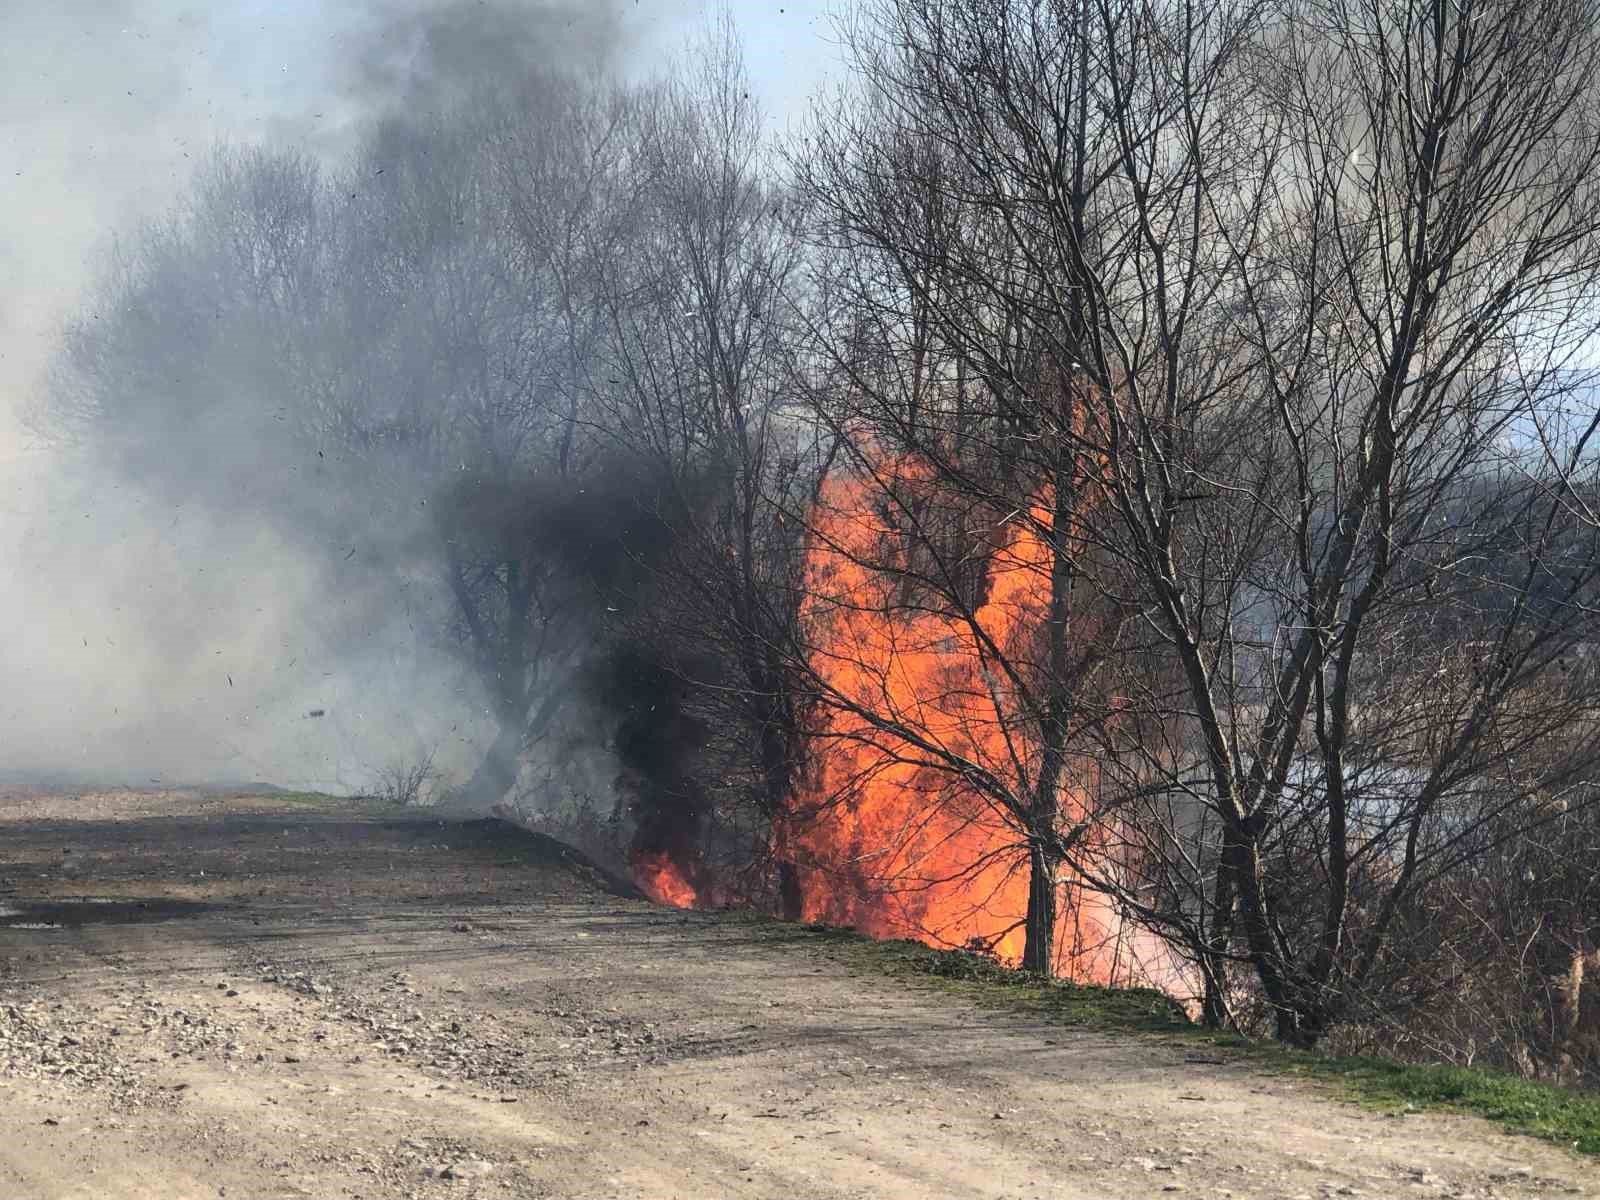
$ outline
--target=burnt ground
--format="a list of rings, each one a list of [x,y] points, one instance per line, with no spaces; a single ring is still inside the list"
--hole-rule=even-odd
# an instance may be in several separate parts
[[[1240,1062],[1214,1061],[1176,1044],[1065,1030],[1035,1018],[982,1011],[924,985],[869,974],[772,922],[655,908],[557,843],[494,821],[447,824],[358,809],[332,811],[285,796],[232,797],[183,793],[36,793],[0,790],[0,1198],[530,1197],[971,1198],[1115,1197],[1536,1196],[1591,1194],[1593,1163],[1461,1117],[1382,1117]]]

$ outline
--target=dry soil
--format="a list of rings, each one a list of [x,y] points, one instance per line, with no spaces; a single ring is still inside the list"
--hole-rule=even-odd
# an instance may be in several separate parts
[[[653,907],[555,843],[495,821],[444,824],[356,809],[332,813],[282,798],[171,793],[54,793],[0,790],[0,1200],[328,1197],[810,1198],[1281,1197],[1507,1197],[1593,1194],[1594,1163],[1464,1118],[1379,1116],[1253,1067],[1159,1042],[1076,1032],[969,1007],[927,986],[863,974],[790,927]]]

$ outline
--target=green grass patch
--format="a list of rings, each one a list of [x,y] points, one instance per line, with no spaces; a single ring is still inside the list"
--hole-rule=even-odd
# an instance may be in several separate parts
[[[843,963],[876,973],[914,979],[980,1005],[1032,1013],[1064,1025],[1103,1032],[1148,1037],[1198,1049],[1225,1063],[1235,1062],[1325,1085],[1333,1094],[1395,1116],[1431,1111],[1467,1114],[1485,1118],[1507,1130],[1556,1143],[1586,1155],[1600,1155],[1600,1094],[1579,1092],[1486,1069],[1410,1064],[1374,1058],[1334,1058],[1207,1030],[1191,1022],[1181,1006],[1154,989],[1119,989],[1048,980],[1001,966],[979,954],[955,950],[939,950],[909,941],[877,942],[849,930],[779,925]]]
[[[793,925],[782,927],[841,961],[879,973],[923,980],[945,992],[984,1006],[1036,1013],[1064,1025],[1137,1033],[1174,1033],[1194,1028],[1182,1008],[1161,991],[1147,988],[1114,988],[1043,979],[1039,976],[1007,968],[982,955],[962,950],[941,950],[913,941],[876,941],[849,930]]]
[[[239,792],[239,796],[268,807],[278,807],[330,814],[356,812],[371,813],[375,811],[398,812],[402,809],[374,797],[364,796],[345,796],[309,791],[272,790],[260,792]]]
[[[1561,1144],[1585,1155],[1600,1155],[1600,1094],[1575,1091],[1488,1069],[1405,1063],[1369,1058],[1328,1058],[1277,1051],[1271,1056],[1293,1073],[1331,1081],[1350,1098],[1396,1115],[1426,1111],[1450,1111],[1483,1117],[1512,1131]]]
[[[274,791],[248,797],[271,806],[327,812],[347,811],[364,805],[359,799],[316,792],[294,791]]]

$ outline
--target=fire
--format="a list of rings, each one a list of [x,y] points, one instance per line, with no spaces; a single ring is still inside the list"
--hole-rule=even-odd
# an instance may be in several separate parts
[[[912,938],[939,946],[978,946],[1009,963],[1021,961],[1029,887],[1028,858],[1018,826],[952,762],[1005,781],[1017,796],[1025,795],[1039,756],[1020,708],[1018,680],[1007,673],[1033,662],[1049,599],[1051,551],[1035,530],[1049,518],[1042,509],[1001,523],[988,534],[988,563],[974,571],[975,605],[969,618],[905,593],[906,568],[875,485],[849,480],[830,481],[818,505],[803,616],[814,650],[813,667],[844,704],[832,706],[821,736],[818,769],[793,807],[798,818],[779,832],[780,852],[800,870],[805,920],[853,926],[874,936]],[[1117,973],[1119,923],[1101,898],[1063,880],[1056,943],[1056,970],[1073,977],[1105,980]],[[1058,797],[1063,820],[1081,811],[1088,767],[1077,764]],[[899,464],[893,487],[914,496],[920,483],[914,467]]]
[[[1027,797],[1040,758],[1035,726],[1024,719],[1022,698],[1047,628],[1053,552],[1038,531],[1050,527],[1047,503],[988,522],[981,542],[970,533],[983,514],[959,513],[948,524],[971,577],[971,610],[964,615],[913,591],[912,540],[895,538],[894,514],[877,482],[834,477],[815,504],[801,617],[816,674],[835,697],[812,745],[815,767],[773,830],[773,851],[798,875],[802,920],[852,927],[878,938],[912,938],[935,946],[977,948],[1013,966],[1022,960],[1030,883],[1028,853],[1019,825],[992,793],[972,784],[976,772],[1001,781],[1014,797]],[[1153,941],[1124,927],[1105,898],[1066,878],[1059,880],[1055,972],[1087,982],[1155,982],[1156,975],[1131,955],[1153,962]],[[694,881],[706,875],[666,851],[636,854],[635,878],[654,900],[679,907],[707,906],[709,894]],[[1079,816],[1095,782],[1092,762],[1074,757],[1056,798],[1063,823]],[[899,499],[938,505],[927,471],[905,462],[882,465]]]
[[[699,892],[680,865],[665,851],[655,852],[638,852],[633,857],[633,874],[640,888],[656,903],[679,908],[697,908],[701,901]]]

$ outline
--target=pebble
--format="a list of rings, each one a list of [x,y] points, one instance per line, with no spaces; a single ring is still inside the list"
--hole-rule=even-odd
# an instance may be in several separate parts
[[[466,1179],[481,1178],[491,1173],[494,1169],[493,1164],[481,1159],[465,1160],[448,1165],[439,1173],[439,1177],[445,1179]]]

